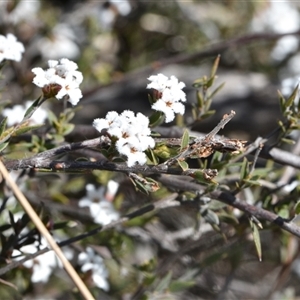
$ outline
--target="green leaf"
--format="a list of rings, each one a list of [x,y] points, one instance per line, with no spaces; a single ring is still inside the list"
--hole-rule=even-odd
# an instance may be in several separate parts
[[[249,163],[247,159],[245,158],[244,157],[240,173],[240,180],[242,181],[248,176],[249,172]]]
[[[64,124],[60,129],[61,133],[63,136],[67,135],[72,132],[75,126],[74,124]]]
[[[189,166],[186,161],[177,160],[177,161],[179,165],[182,169],[183,171],[187,171],[189,168]]]
[[[149,195],[149,192],[144,185],[140,182],[132,178],[130,178],[130,179],[134,185],[136,189],[143,193],[143,194],[148,195]]]
[[[281,207],[277,214],[282,218],[286,219],[290,218],[290,210],[288,206],[286,205],[285,205]]]
[[[221,84],[210,94],[210,96],[208,97],[212,98],[224,87],[225,83],[225,82]]]
[[[261,176],[266,176],[274,169],[270,168],[255,168],[255,169],[252,173],[252,181],[254,177],[256,176],[263,177]]]
[[[161,112],[157,111],[153,113],[149,118],[149,127],[151,128],[161,125],[163,123],[165,116],[165,114]]]
[[[11,127],[7,129],[0,137],[0,144],[1,144],[7,141],[11,136],[15,129],[14,127]]]
[[[181,142],[181,146],[180,151],[183,151],[184,150],[188,147],[189,143],[189,133],[187,129],[185,129],[185,130],[182,137]]]
[[[287,100],[284,105],[284,109],[286,110],[290,107],[291,107],[294,102],[295,99],[298,94],[299,87],[299,83],[293,91],[291,95]]]
[[[294,211],[296,215],[300,214],[300,201],[297,201],[297,202],[294,207]]]
[[[151,94],[148,94],[148,99],[151,106],[155,103],[155,99],[153,98]]]
[[[207,76],[204,76],[200,78],[195,80],[192,85],[195,88],[200,88],[206,85],[207,85]]]
[[[280,120],[279,119],[278,124],[283,132],[284,134],[286,131],[286,129],[282,121]]]
[[[49,109],[47,116],[50,123],[51,124],[58,124],[58,120],[55,114],[50,110]]]
[[[5,143],[1,143],[0,146],[0,152],[2,152],[9,144],[9,142],[3,142]]]
[[[197,180],[198,182],[207,184],[210,183],[216,183],[213,181],[214,177],[218,174],[216,171],[215,176],[209,176],[208,176],[206,172],[201,170],[197,170],[199,171],[192,172],[188,172],[188,174],[187,175]]]
[[[0,136],[1,136],[6,128],[7,124],[7,117],[6,117],[1,121],[0,128]]]
[[[218,214],[219,219],[223,222],[228,224],[235,225],[239,224],[239,220],[232,214],[229,214],[225,212]]]
[[[280,107],[282,114],[285,110],[285,106],[286,100],[280,91],[279,90],[277,91],[279,98]]]
[[[155,165],[159,164],[158,163],[158,160],[154,153],[155,152],[151,149],[147,149],[145,152],[148,158],[151,162],[152,163]]]
[[[199,108],[203,108],[204,106],[204,100],[203,96],[200,91],[197,91],[196,96],[197,100],[197,104]]]
[[[158,182],[153,179],[149,177],[145,177],[146,182],[147,180],[146,187],[150,192],[156,192],[159,188],[160,190],[160,187],[158,183]]]
[[[57,230],[66,228],[70,222],[68,221],[61,221],[63,222],[55,223],[53,226],[53,230]]]
[[[294,145],[295,143],[295,141],[291,139],[287,138],[281,138],[281,141],[285,143],[290,145]]]
[[[261,186],[261,185],[258,181],[245,179],[242,181],[250,186]]]
[[[203,120],[211,116],[211,115],[215,114],[215,110],[210,110],[206,112],[202,115],[201,116],[202,121]]]
[[[251,229],[252,231],[254,242],[256,249],[258,255],[259,261],[262,261],[262,254],[261,243],[260,238],[258,225],[254,222],[252,218],[249,219]]]
[[[155,154],[157,156],[163,159],[168,159],[173,156],[177,154],[177,149],[167,147],[167,146],[163,144],[161,145],[156,147],[153,151]]]
[[[214,62],[211,72],[211,78],[213,78],[217,75],[216,74],[219,64],[221,56],[219,55],[218,55]]]
[[[206,208],[202,209],[200,209],[200,213],[201,215],[205,220],[207,222],[211,224],[219,225],[220,223],[219,218],[217,214],[211,210]]]
[[[43,124],[27,126],[28,123],[26,122],[19,127],[18,128],[13,134],[13,136],[17,136],[25,133],[29,131],[37,129],[43,127],[41,126],[45,126]]]
[[[169,288],[170,282],[171,284],[172,275],[172,271],[169,271],[165,277],[159,281],[159,283],[156,288],[155,291],[158,292],[162,292]]]
[[[38,107],[47,99],[42,96],[44,95],[40,96],[37,100],[36,99],[33,103],[26,111],[24,116],[22,122],[28,120],[38,108]]]
[[[170,292],[175,293],[179,292],[184,291],[194,286],[195,285],[195,281],[184,281],[176,280],[172,282],[171,281],[169,288]]]

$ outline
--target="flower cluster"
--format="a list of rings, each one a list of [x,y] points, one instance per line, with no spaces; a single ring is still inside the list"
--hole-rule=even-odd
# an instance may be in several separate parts
[[[41,68],[35,68],[31,71],[36,75],[33,80],[33,83],[42,88],[45,96],[50,98],[54,96],[58,99],[66,98],[72,105],[76,105],[82,97],[82,93],[79,87],[83,79],[82,73],[76,70],[78,67],[76,63],[65,58],[58,61],[54,60],[49,60],[48,63],[49,68],[45,71]]]
[[[81,199],[78,203],[79,207],[88,207],[91,215],[93,218],[95,223],[103,225],[106,225],[110,223],[119,219],[119,214],[114,208],[113,204],[109,201],[115,194],[118,188],[118,184],[115,181],[111,180],[108,182],[106,194],[103,186],[98,189],[92,184],[87,184],[86,189],[87,195]]]
[[[135,116],[134,112],[127,110],[120,114],[114,111],[107,113],[106,118],[99,118],[94,120],[93,125],[100,133],[104,129],[106,129],[108,134],[113,138],[116,139],[116,147],[118,152],[122,155],[127,156],[127,165],[130,167],[137,163],[141,165],[145,164],[147,160],[146,156],[144,151],[155,146],[154,138],[150,137],[149,119],[141,113],[139,113]]]
[[[7,36],[0,35],[0,63],[4,60],[9,60],[20,61],[22,57],[22,53],[25,51],[24,47],[22,43],[17,41],[17,38],[12,34],[7,34]]]
[[[57,260],[56,255],[54,251],[50,251],[36,257],[33,259],[25,261],[23,264],[26,268],[32,269],[31,281],[32,283],[41,282],[48,282],[49,279],[55,268],[63,268],[62,264]],[[13,250],[12,257],[15,257],[14,260],[20,260],[24,258],[24,255],[33,254],[40,250],[41,246],[44,248],[49,246],[46,241],[43,237],[40,243],[36,241],[32,244],[23,246],[20,250]],[[66,248],[63,251],[67,259],[72,259],[74,253],[70,249]]]
[[[101,256],[97,255],[94,250],[90,247],[87,247],[85,252],[80,253],[78,258],[79,260],[79,264],[81,264],[81,271],[84,272],[90,271],[91,273],[92,278],[96,286],[106,291],[110,290],[109,289],[109,284],[107,280],[109,274]]]
[[[179,114],[183,115],[185,111],[185,106],[181,102],[186,102],[186,94],[182,90],[185,86],[184,82],[179,82],[175,76],[171,76],[170,79],[161,73],[157,75],[153,75],[148,78],[151,82],[147,86],[148,89],[153,89],[157,91],[156,97],[155,97],[157,101],[152,105],[152,109],[163,112],[165,115],[165,122],[167,123],[173,121],[175,117],[175,113],[179,113]]]

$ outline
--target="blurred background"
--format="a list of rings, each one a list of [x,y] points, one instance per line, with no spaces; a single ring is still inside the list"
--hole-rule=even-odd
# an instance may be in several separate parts
[[[48,59],[67,58],[76,62],[84,77],[81,87],[83,95],[73,122],[78,125],[91,125],[95,118],[104,117],[110,109],[119,112],[128,109],[150,115],[150,109],[146,87],[150,75],[161,73],[175,76],[186,84],[187,99],[185,119],[186,124],[191,121],[190,109],[196,100],[196,92],[192,85],[197,78],[210,74],[211,67],[217,55],[221,55],[217,83],[227,83],[214,100],[212,106],[216,111],[215,116],[190,129],[206,133],[211,130],[225,113],[235,110],[237,114],[221,133],[251,141],[272,131],[281,117],[277,90],[288,96],[298,83],[300,76],[300,54],[299,50],[300,22],[300,1],[191,1],[145,1],[139,0],[101,1],[75,0],[31,1],[21,0],[17,1],[0,1],[0,34],[13,33],[24,45],[26,50],[21,63],[10,63],[3,71],[1,83],[1,100],[11,100],[11,106],[35,99],[40,95],[40,90],[32,84],[33,74],[30,70],[35,67],[46,68]],[[158,241],[153,245],[146,234],[125,232],[135,242],[126,250],[135,253],[135,258],[124,255],[130,264],[121,283],[111,278],[111,296],[100,293],[99,299],[131,299],[133,291],[137,299],[147,299],[141,297],[144,287],[137,290],[136,266],[140,258],[143,262],[148,255],[162,261],[156,275],[162,279],[172,267],[175,275],[179,277],[185,274],[187,278],[197,278],[197,285],[182,294],[176,292],[164,294],[154,290],[148,294],[149,299],[226,299],[294,299],[300,295],[299,283],[299,259],[291,266],[290,256],[298,252],[298,241],[284,234],[276,234],[276,230],[262,232],[262,240],[265,260],[258,263],[253,243],[247,234],[238,240],[236,236],[224,246],[222,238],[214,238],[212,230],[207,230],[200,241],[191,241],[182,248],[179,241],[163,246]],[[60,294],[52,290],[24,285],[25,292],[31,297],[45,294],[54,296],[48,299],[67,299],[68,293]],[[55,111],[60,111],[63,104],[55,99],[46,104]],[[221,250],[209,261],[204,259],[212,249]],[[166,238],[165,232],[150,231],[152,236]],[[170,211],[166,212],[181,220],[182,214]],[[145,203],[140,195],[133,202]],[[169,232],[172,226],[166,222],[164,229]],[[294,33],[279,38],[277,34]],[[195,269],[186,267],[194,262]],[[173,263],[181,257],[180,263]],[[289,245],[288,251],[283,246]]]
[[[232,108],[238,113],[227,129],[239,128],[240,134],[247,138],[265,134],[271,130],[279,117],[279,108],[276,93],[279,88],[286,94],[296,85],[299,71],[299,35],[289,35],[278,39],[270,38],[270,33],[287,33],[299,30],[299,3],[291,1],[126,1],[0,1],[0,29],[2,34],[13,32],[26,46],[26,53],[21,65],[15,65],[15,70],[7,70],[16,86],[5,97],[16,103],[35,98],[39,92],[31,83],[32,78],[31,67],[46,67],[47,60],[65,57],[77,62],[84,77],[82,88],[85,97],[80,102],[83,108],[75,117],[78,122],[91,123],[91,119],[104,116],[108,110],[122,111],[128,109],[145,112],[150,108],[147,98],[147,77],[160,72],[169,75],[174,75],[186,84],[186,90],[190,104],[196,100],[192,84],[194,80],[208,73],[217,54],[221,54],[220,68],[218,74],[218,83],[227,82],[213,103],[213,108],[217,110],[217,119]],[[205,131],[213,126],[214,119],[196,129]],[[259,37],[249,37],[258,33],[263,34]],[[16,83],[20,81],[25,84],[21,87]]]

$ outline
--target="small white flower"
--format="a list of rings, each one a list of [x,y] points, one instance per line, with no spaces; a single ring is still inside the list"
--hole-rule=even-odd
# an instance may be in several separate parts
[[[81,271],[84,272],[91,271],[92,275],[92,278],[96,286],[106,291],[110,290],[109,289],[109,284],[107,280],[108,276],[108,271],[105,265],[104,264],[102,257],[97,254],[91,247],[87,247],[85,252],[80,253],[78,258],[79,260],[79,264],[81,264]]]
[[[137,163],[141,165],[145,164],[147,160],[147,158],[144,152],[139,151],[134,147],[129,144],[124,144],[126,145],[122,145],[122,147],[118,147],[118,144],[117,147],[119,152],[124,155],[127,156],[127,163],[128,167],[131,167],[135,165],[135,163]]]
[[[76,38],[75,34],[71,26],[65,23],[60,23],[53,28],[49,36],[41,38],[37,41],[36,46],[38,48],[44,59],[55,58],[53,59],[58,59],[61,57],[67,57],[70,59],[76,59],[80,54],[80,50],[75,42]]]
[[[173,121],[175,117],[175,113],[179,113],[179,114],[183,115],[185,111],[185,106],[181,103],[186,101],[186,94],[182,90],[185,86],[184,82],[179,82],[175,76],[171,76],[170,79],[161,73],[157,75],[153,75],[148,78],[151,82],[147,86],[148,90],[151,88],[157,90],[158,94],[156,101],[152,106],[152,109],[163,112],[165,115],[165,122],[167,123]]]
[[[94,120],[93,125],[100,133],[103,129],[107,129],[108,134],[116,139],[116,147],[118,152],[122,155],[127,156],[127,165],[130,167],[137,163],[141,165],[146,164],[147,158],[144,151],[155,146],[155,140],[150,136],[151,132],[149,125],[149,119],[145,116],[143,114],[139,113],[135,116],[134,112],[126,110],[119,115],[115,112],[109,112],[104,120],[99,118]]]
[[[152,106],[152,109],[163,112],[164,113],[166,117],[165,121],[167,122],[165,123],[171,122],[175,117],[175,113],[179,113],[183,115],[185,111],[185,107],[182,103],[175,100],[170,90],[166,89],[162,94],[162,97],[155,102]]]
[[[151,89],[151,88],[156,90],[160,92],[163,92],[167,87],[168,89],[168,84],[169,80],[168,77],[160,73],[161,74],[155,75],[153,75],[148,78],[148,80],[152,82],[147,85],[147,89]]]
[[[82,97],[82,94],[79,86],[83,80],[82,72],[77,71],[77,64],[65,58],[59,61],[53,60],[49,60],[48,63],[49,68],[46,71],[40,68],[35,68],[31,71],[36,75],[33,80],[33,83],[42,88],[45,95],[50,97],[54,96],[58,99],[66,98],[72,105],[76,105]]]
[[[95,223],[103,225],[106,225],[110,223],[119,219],[119,214],[114,208],[113,204],[106,199],[105,190],[103,186],[98,189],[92,184],[86,185],[87,195],[81,199],[78,203],[79,207],[88,207],[91,215]],[[110,191],[109,197],[110,201],[114,195]]]
[[[17,124],[21,122],[27,109],[32,105],[33,101],[27,101],[26,100],[25,105],[16,105],[11,108],[7,108],[3,109],[2,114],[5,117],[7,117],[7,125],[10,126]],[[44,108],[39,107],[31,117],[29,120],[30,120],[31,125],[40,124],[44,122],[47,117],[47,112]]]
[[[18,62],[22,59],[22,54],[25,50],[24,45],[20,42],[18,42],[16,37],[12,34],[7,34],[7,36],[0,35],[0,62],[1,62],[6,59],[7,60],[13,60]]]
[[[47,282],[54,268],[58,266],[58,262],[55,254],[53,251],[49,251],[49,252],[42,254],[31,260],[24,262],[23,265],[27,268],[32,268],[31,282],[35,283],[38,282]],[[35,242],[35,244],[29,245],[24,246],[19,250],[14,250],[12,256],[19,255],[21,250],[21,254],[35,254],[38,250],[38,242]],[[42,238],[41,243],[44,247],[48,246],[46,241]],[[15,259],[19,260],[23,258],[23,256],[20,256]]]

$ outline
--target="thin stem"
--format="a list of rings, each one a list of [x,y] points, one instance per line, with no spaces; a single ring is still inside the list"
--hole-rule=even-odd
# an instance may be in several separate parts
[[[231,114],[225,114],[222,119],[219,123],[211,132],[206,135],[204,139],[205,141],[209,141],[214,138],[217,133],[222,129],[223,129],[226,124],[235,116],[235,111],[232,110],[230,113]],[[197,140],[195,140],[195,143],[197,143]]]

